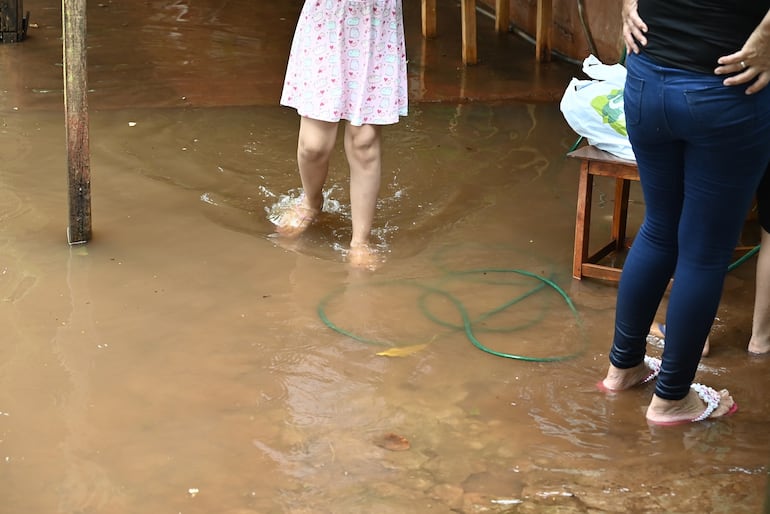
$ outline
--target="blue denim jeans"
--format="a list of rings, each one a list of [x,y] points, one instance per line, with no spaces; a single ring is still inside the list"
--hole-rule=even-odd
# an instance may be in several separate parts
[[[645,354],[647,334],[670,280],[674,276],[666,314],[666,341],[661,372],[656,384],[656,396],[676,401],[686,396],[695,375],[703,347],[718,309],[725,276],[758,185],[770,160],[770,86],[753,95],[745,95],[745,86],[723,87],[721,77],[659,66],[643,55],[629,54],[626,63],[628,73],[624,93],[624,104],[628,133],[636,157],[645,204],[645,217],[627,257],[619,284],[614,337],[609,359],[615,367],[628,368],[640,364]]]

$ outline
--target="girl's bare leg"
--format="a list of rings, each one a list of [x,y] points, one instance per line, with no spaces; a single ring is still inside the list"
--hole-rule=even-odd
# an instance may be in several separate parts
[[[748,346],[748,352],[757,354],[770,353],[770,233],[762,229],[761,240],[761,247],[758,256],[756,271],[756,288],[752,328],[752,334]]]
[[[330,157],[336,141],[338,124],[302,117],[300,123],[297,154],[297,160],[304,193],[304,203],[306,207],[320,211],[323,205],[323,197],[322,192],[325,181],[328,175]]]
[[[352,223],[352,236],[350,244],[349,260],[353,265],[370,268],[376,267],[376,260],[369,243],[381,180],[381,127],[373,125],[354,126],[348,123],[345,130],[344,145],[350,169],[350,188]]]
[[[665,340],[665,324],[654,322],[651,327],[649,333],[659,339]],[[702,352],[702,356],[705,357],[709,355],[710,351],[710,341],[707,336]]]
[[[323,206],[323,187],[328,174],[330,157],[336,141],[338,124],[302,117],[300,123],[297,151],[297,161],[304,194],[299,205],[285,213],[278,222],[277,232],[287,236],[295,236],[305,231],[319,215]]]

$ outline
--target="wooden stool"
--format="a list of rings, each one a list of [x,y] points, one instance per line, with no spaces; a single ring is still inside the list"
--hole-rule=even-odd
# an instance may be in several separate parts
[[[626,230],[628,213],[629,191],[631,181],[639,181],[638,169],[634,161],[624,160],[588,144],[567,154],[570,157],[580,159],[581,163],[577,204],[573,261],[573,277],[579,279],[590,277],[619,282],[622,268],[599,264],[598,262],[611,254],[627,249],[629,245],[626,240]],[[594,253],[589,255],[589,237],[591,221],[593,182],[594,176],[615,177],[615,193],[610,242]]]
[[[462,59],[464,64],[477,64],[476,5],[476,0],[461,0],[462,46]],[[538,62],[550,61],[551,54],[552,0],[537,0],[536,42],[535,57]],[[436,0],[421,0],[422,28],[423,37],[427,38],[434,37],[437,33],[436,10]],[[510,0],[495,0],[495,30],[499,33],[507,33],[510,20]]]

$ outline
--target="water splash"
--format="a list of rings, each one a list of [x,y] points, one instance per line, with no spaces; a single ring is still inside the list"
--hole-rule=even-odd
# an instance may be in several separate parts
[[[276,225],[279,223],[283,215],[290,209],[300,204],[304,194],[301,188],[294,189],[285,194],[276,195],[265,188],[260,188],[260,191],[263,195],[278,199],[271,205],[265,207],[265,211],[269,220]],[[337,200],[331,198],[331,196],[339,187],[335,185],[322,193],[324,199],[322,207],[322,212],[331,213],[344,214],[344,209],[341,203]]]

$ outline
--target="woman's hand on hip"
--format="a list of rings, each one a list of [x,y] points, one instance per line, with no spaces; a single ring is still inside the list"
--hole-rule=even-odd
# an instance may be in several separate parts
[[[623,31],[623,36],[629,51],[638,54],[640,49],[639,46],[644,46],[648,43],[645,34],[648,28],[637,12],[637,0],[624,0],[622,9]]]
[[[758,27],[754,30],[740,50],[732,54],[720,57],[718,61],[719,66],[714,71],[716,75],[733,74],[722,82],[727,86],[736,86],[754,81],[746,90],[746,94],[753,94],[765,88],[770,82],[770,10]]]

